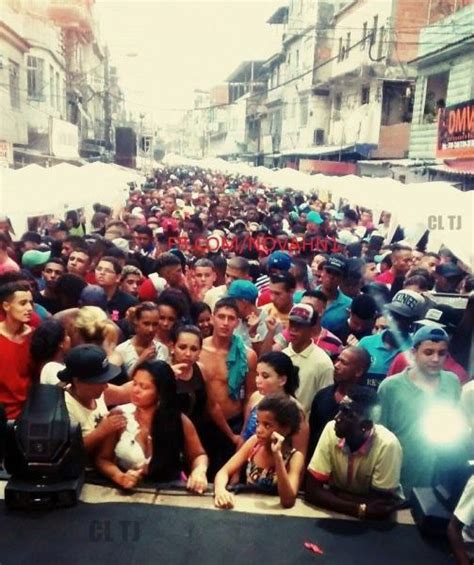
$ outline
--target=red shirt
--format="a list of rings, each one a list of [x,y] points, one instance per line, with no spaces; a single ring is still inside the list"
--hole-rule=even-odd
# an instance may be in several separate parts
[[[389,269],[375,278],[375,282],[380,283],[386,284],[391,286],[394,282],[395,278],[395,274]]]
[[[33,380],[31,369],[30,344],[32,332],[20,343],[14,342],[0,334],[0,402],[4,405],[6,413],[7,419],[15,419],[19,416],[27,397],[28,392]]]

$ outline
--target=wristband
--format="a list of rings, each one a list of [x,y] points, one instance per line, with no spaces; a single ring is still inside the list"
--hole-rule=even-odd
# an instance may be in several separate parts
[[[361,504],[359,504],[358,511],[358,517],[360,520],[364,520],[366,517],[366,515],[367,505],[363,503]]]

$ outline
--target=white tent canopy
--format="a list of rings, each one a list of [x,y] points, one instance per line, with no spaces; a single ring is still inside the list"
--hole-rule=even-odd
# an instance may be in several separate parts
[[[126,169],[113,164],[97,163],[89,164],[79,167],[64,163],[48,168],[32,165],[17,170],[5,169],[0,170],[0,212],[10,218],[16,233],[20,234],[27,230],[28,218],[44,215],[53,215],[62,219],[68,210],[83,208],[89,220],[92,215],[92,205],[97,202],[112,207],[123,206],[128,194],[128,182],[142,183],[145,179],[136,171]]]

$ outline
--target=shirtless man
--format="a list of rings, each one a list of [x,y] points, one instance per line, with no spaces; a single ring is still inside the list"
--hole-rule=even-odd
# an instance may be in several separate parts
[[[232,338],[239,321],[238,307],[234,299],[225,298],[218,301],[215,307],[213,317],[213,334],[204,340],[200,360],[209,375],[209,385],[216,400],[220,404],[225,418],[235,434],[240,434],[243,421],[243,413],[244,403],[256,389],[255,379],[257,358],[255,352],[251,349],[247,349],[248,372],[242,384],[244,395],[240,394],[238,399],[230,398],[229,391],[227,358],[231,345]]]

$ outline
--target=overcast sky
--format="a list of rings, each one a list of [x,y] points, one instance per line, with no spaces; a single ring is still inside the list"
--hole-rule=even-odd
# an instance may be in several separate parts
[[[96,0],[96,15],[99,21],[102,41],[109,45],[112,61],[118,68],[120,82],[126,94],[130,109],[136,114],[141,113],[153,116],[155,122],[176,121],[183,114],[172,110],[192,107],[194,89],[207,89],[224,81],[243,60],[264,59],[278,51],[280,43],[279,28],[265,23],[276,8],[285,4],[285,0],[234,0],[230,1],[220,0],[207,1],[193,0],[121,0]]]

